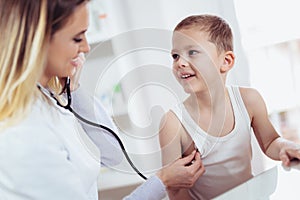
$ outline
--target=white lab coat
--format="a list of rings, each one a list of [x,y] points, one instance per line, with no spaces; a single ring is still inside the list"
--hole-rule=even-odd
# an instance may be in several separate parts
[[[56,102],[47,94],[47,98],[40,98],[35,101],[31,110],[24,120],[16,125],[11,127],[0,133],[0,200],[25,200],[29,199],[58,200],[98,200],[97,180],[100,169],[100,163],[107,166],[111,166],[120,162],[123,158],[119,147],[116,140],[109,134],[99,134],[99,130],[83,123],[81,125],[71,112],[56,105]],[[100,103],[85,95],[82,95],[80,90],[74,93],[72,106],[79,114],[93,121],[99,122],[117,131],[116,128]],[[144,184],[127,197],[127,199],[161,199],[165,194],[165,189],[161,181],[154,175]],[[93,108],[95,112],[88,110]],[[48,92],[43,89],[44,93]]]
[[[100,168],[100,156],[99,152],[92,142],[87,143],[88,139],[72,113],[64,109],[57,106],[55,102],[51,98],[48,102],[39,97],[34,103],[31,111],[22,122],[17,125],[7,129],[0,133],[0,199],[8,200],[31,199],[51,199],[60,200],[75,199],[73,200],[97,199],[97,179]]]

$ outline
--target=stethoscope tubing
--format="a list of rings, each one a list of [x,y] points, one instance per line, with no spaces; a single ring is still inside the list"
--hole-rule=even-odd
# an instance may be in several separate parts
[[[72,100],[70,85],[71,82],[69,77],[67,77],[63,91],[63,92],[66,91],[67,95],[67,103],[66,105],[62,105],[55,96],[51,93],[52,98],[54,98],[59,106],[64,108],[68,110],[72,113],[73,113],[76,118],[81,121],[91,126],[93,126],[104,130],[112,134],[116,139],[119,144],[122,151],[128,162],[134,171],[141,177],[145,180],[147,180],[147,177],[142,174],[133,163],[128,154],[123,143],[120,138],[113,130],[108,127],[101,124],[96,123],[88,120],[84,118],[76,112],[75,112],[71,106]]]
[[[111,129],[110,128],[103,125],[99,124],[89,121],[82,117],[77,113],[69,106],[68,110],[73,113],[76,118],[87,124],[95,127],[100,128],[110,133],[115,137],[121,148],[123,153],[127,160],[130,165],[137,174],[145,180],[147,180],[147,177],[142,174],[136,167],[133,163],[128,154],[126,150],[125,149],[124,145],[119,136]]]

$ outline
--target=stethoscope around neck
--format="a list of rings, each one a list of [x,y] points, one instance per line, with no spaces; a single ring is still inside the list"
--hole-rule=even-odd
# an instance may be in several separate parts
[[[64,105],[58,100],[52,92],[50,92],[51,97],[56,100],[57,105],[66,109],[73,113],[76,118],[83,122],[87,124],[104,130],[110,133],[115,137],[119,144],[125,157],[132,168],[139,176],[146,180],[147,180],[147,176],[146,178],[136,167],[131,160],[120,138],[113,130],[106,126],[90,121],[84,118],[74,111],[71,106],[72,100],[70,85],[71,85],[71,81],[69,77],[67,77],[66,80],[65,85],[62,91],[62,92],[66,92],[67,98],[67,103]],[[38,87],[41,91],[41,88],[38,84]]]

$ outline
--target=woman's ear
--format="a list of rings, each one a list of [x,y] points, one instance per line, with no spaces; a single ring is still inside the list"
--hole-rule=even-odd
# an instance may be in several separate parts
[[[221,66],[220,71],[221,73],[225,73],[227,72],[233,67],[235,59],[235,55],[234,55],[233,51],[227,51],[224,53],[223,64]]]

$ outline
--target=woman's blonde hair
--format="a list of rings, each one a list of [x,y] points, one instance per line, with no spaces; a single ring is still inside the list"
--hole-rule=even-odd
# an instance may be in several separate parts
[[[46,50],[50,35],[47,32],[47,1],[26,0],[21,3],[17,3],[14,1],[1,0],[0,3],[0,28],[1,32],[0,37],[1,42],[0,47],[1,51],[0,56],[0,121],[5,121],[5,126],[10,125],[22,118],[29,109],[34,96],[37,96],[37,89],[36,84],[43,70]]]
[[[38,91],[37,84],[45,67],[47,48],[52,36],[66,24],[77,7],[88,0],[0,0],[0,41],[1,39],[0,48],[0,119],[1,129],[14,124],[25,116],[36,97],[42,94]],[[49,81],[48,85],[56,91],[62,88],[56,76]]]

